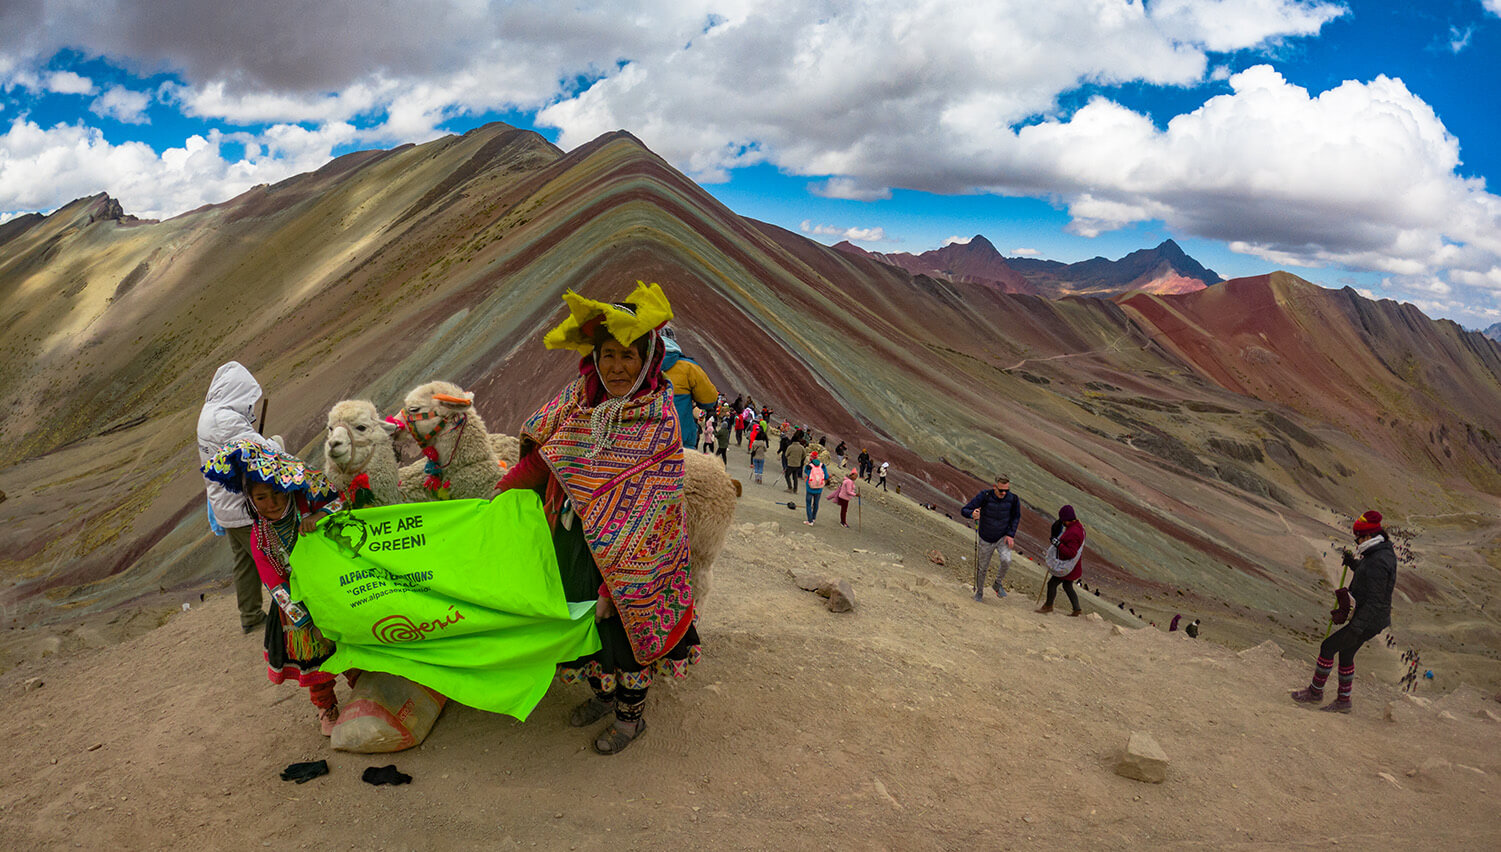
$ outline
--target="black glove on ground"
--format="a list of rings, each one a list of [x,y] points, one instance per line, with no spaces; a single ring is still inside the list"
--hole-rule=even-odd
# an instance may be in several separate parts
[[[296,763],[292,764],[282,771],[281,780],[292,780],[299,784],[329,773],[328,765],[326,760],[317,760],[319,761]]]
[[[368,767],[362,775],[362,780],[373,785],[381,785],[386,784],[397,785],[411,782],[412,776],[399,772],[394,764],[381,767]]]

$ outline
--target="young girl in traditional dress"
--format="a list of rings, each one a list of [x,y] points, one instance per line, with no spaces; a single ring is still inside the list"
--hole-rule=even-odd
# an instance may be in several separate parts
[[[204,475],[244,494],[252,519],[252,555],[261,580],[273,597],[275,617],[266,619],[265,644],[268,677],[274,684],[292,680],[309,690],[311,702],[317,707],[322,735],[329,736],[340,714],[334,690],[335,676],[318,668],[335,652],[334,644],[323,636],[303,606],[290,597],[291,571],[289,557],[300,534],[312,532],[320,518],[338,510],[342,505],[319,471],[309,469],[299,458],[247,441],[231,443],[205,465]],[[346,675],[352,684],[357,672]]]

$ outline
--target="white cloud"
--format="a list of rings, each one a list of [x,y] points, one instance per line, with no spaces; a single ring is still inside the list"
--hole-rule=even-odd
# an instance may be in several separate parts
[[[50,92],[60,94],[93,95],[97,90],[92,80],[70,71],[55,71],[47,74],[41,79],[41,86]]]
[[[1148,6],[1147,15],[1167,36],[1217,52],[1233,51],[1277,42],[1288,37],[1314,35],[1326,24],[1347,12],[1339,3],[1313,2],[1306,0],[1154,0]]]
[[[1459,178],[1459,144],[1427,104],[1396,79],[1351,80],[1316,94],[1290,84],[1268,65],[1230,74],[1246,58],[1316,34],[1348,10],[1323,0],[959,0],[839,2],[795,0],[626,0],[366,3],[355,0],[265,0],[244,5],[191,0],[97,4],[81,0],[32,0],[0,10],[0,86],[39,89],[55,80],[47,63],[64,48],[148,74],[168,69],[182,82],[156,94],[193,117],[248,128],[283,126],[252,135],[223,135],[141,160],[146,180],[70,159],[74,146],[123,164],[134,151],[77,128],[37,131],[56,144],[62,178],[49,203],[12,161],[0,158],[0,209],[18,209],[18,198],[41,210],[99,189],[78,176],[130,186],[135,210],[175,213],[258,178],[276,180],[339,144],[423,141],[454,115],[532,109],[566,149],[622,127],[700,182],[724,181],[733,169],[764,163],[810,180],[809,192],[831,199],[890,199],[892,189],[1046,197],[1069,210],[1074,233],[1089,235],[1157,219],[1179,234],[1227,241],[1234,249],[1290,266],[1343,266],[1393,277],[1436,275],[1460,296],[1490,284],[1501,259],[1501,201],[1479,181]],[[1163,125],[1108,99],[1096,98],[1070,113],[1059,107],[1087,86],[1199,87],[1217,82],[1225,92]],[[153,181],[171,160],[204,178],[202,191],[171,180]],[[121,99],[110,90],[93,102],[101,115],[143,115]],[[225,141],[244,142],[246,155],[230,163],[219,151]],[[267,21],[298,20],[266,39]],[[57,85],[95,85],[77,74]],[[1485,0],[1487,10],[1501,15],[1501,0]]]
[[[1041,252],[1039,250],[1032,248],[1014,248],[1008,253],[1013,256],[1026,257],[1033,257],[1040,256]]]
[[[1473,35],[1474,27],[1467,27],[1462,30],[1455,26],[1451,26],[1448,47],[1452,53],[1457,54],[1461,52],[1469,46]]]
[[[804,220],[799,227],[802,232],[816,236],[832,236],[853,242],[882,242],[889,241],[882,227],[868,228],[853,227],[845,228],[821,224],[814,225],[810,220]]]
[[[942,246],[955,245],[967,245],[974,237],[963,237],[954,235],[947,238],[943,241]]]
[[[89,107],[90,111],[98,115],[111,118],[124,123],[137,124],[147,123],[145,111],[149,104],[151,97],[148,93],[130,90],[120,86],[112,86],[95,99]]]
[[[1501,0],[1481,0],[1483,6],[1485,10],[1494,15],[1501,17]]]
[[[865,186],[854,180],[843,178],[831,178],[822,182],[808,185],[809,191],[816,196],[835,199],[865,201],[885,200],[891,197],[890,188],[883,186]]]
[[[336,125],[316,132],[281,124],[258,136],[233,139],[217,132],[188,138],[182,146],[158,153],[139,141],[111,144],[98,129],[66,124],[45,129],[30,121],[16,120],[0,138],[0,209],[9,213],[52,210],[73,199],[104,191],[117,198],[128,213],[146,218],[162,218],[236,195],[257,184],[274,182],[319,167],[329,160],[333,148],[352,137],[355,131],[347,125]],[[257,146],[253,154],[234,161],[224,157],[220,147],[228,141],[251,141]]]

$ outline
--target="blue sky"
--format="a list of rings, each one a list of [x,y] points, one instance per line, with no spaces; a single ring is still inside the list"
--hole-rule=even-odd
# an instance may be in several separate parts
[[[321,165],[348,150],[424,141],[497,119],[536,130],[567,150],[613,129],[627,129],[738,212],[832,243],[847,238],[871,250],[920,252],[982,233],[1004,253],[1070,261],[1123,255],[1170,238],[1227,278],[1284,268],[1316,282],[1412,302],[1429,314],[1479,328],[1501,320],[1501,121],[1501,0],[1343,0],[989,0],[982,4],[952,0],[762,0],[588,3],[385,0],[246,0],[233,4],[195,0],[9,0],[0,6],[0,220],[105,190],[136,215],[164,218]]]

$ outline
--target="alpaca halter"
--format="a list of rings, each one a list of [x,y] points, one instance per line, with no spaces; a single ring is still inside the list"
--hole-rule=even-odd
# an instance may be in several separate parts
[[[350,508],[359,509],[369,506],[374,501],[374,496],[367,473],[362,472],[353,478],[345,490],[340,495]]]
[[[462,414],[453,419],[431,412],[416,416],[418,421],[439,417],[439,423],[426,437],[422,436],[409,421],[398,423],[413,437],[427,460],[423,470],[426,475],[423,488],[436,499],[448,499],[451,489],[451,482],[444,476],[445,470],[456,452],[467,421],[467,414]],[[447,462],[441,460],[436,444],[436,439],[450,428],[454,427],[454,445]],[[401,416],[407,416],[405,409]]]

